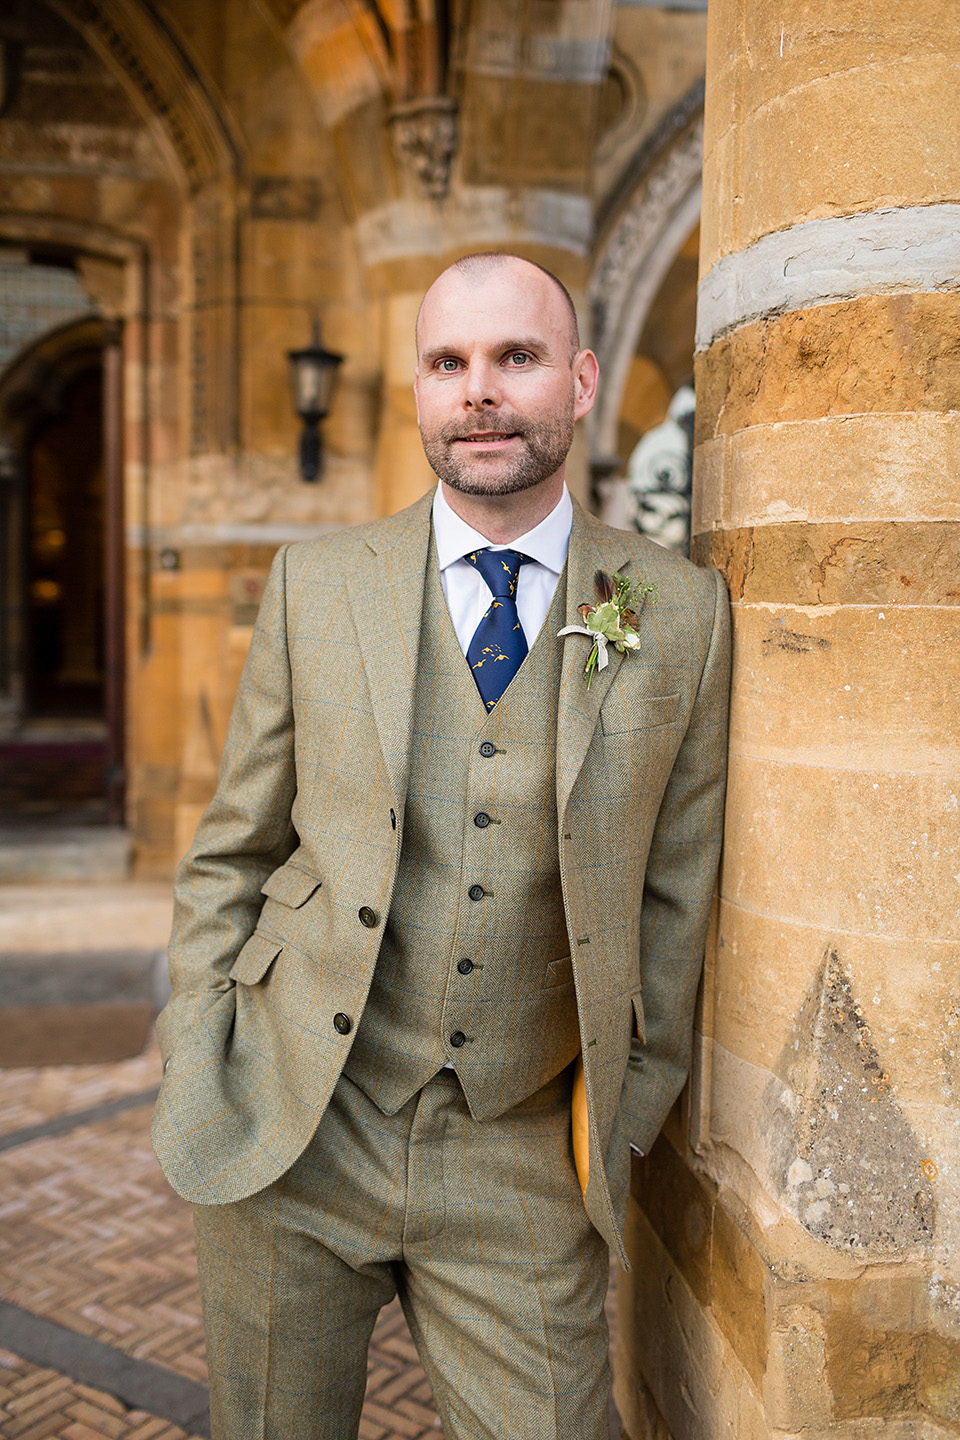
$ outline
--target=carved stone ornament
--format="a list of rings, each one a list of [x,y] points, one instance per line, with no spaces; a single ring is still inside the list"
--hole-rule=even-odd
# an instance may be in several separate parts
[[[397,160],[413,174],[426,196],[435,200],[443,200],[448,192],[451,168],[457,145],[457,102],[451,98],[439,96],[405,102],[392,108],[388,122]]]
[[[637,273],[659,240],[666,222],[701,173],[703,148],[703,121],[701,116],[652,168],[624,205],[599,254],[590,283],[593,347],[603,363],[615,341],[617,322],[626,309],[627,296],[636,283]]]

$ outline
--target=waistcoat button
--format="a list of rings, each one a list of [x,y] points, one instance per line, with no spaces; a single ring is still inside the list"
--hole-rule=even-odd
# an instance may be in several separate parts
[[[486,828],[491,823],[489,814],[481,811],[474,816],[474,823],[477,828]]]
[[[496,754],[496,747],[491,741],[483,741],[479,747],[479,753],[485,758],[490,758]]]
[[[460,974],[465,976],[470,974],[474,967],[473,962],[468,958],[463,958],[458,962],[457,969]]]
[[[371,908],[367,906],[362,906],[358,912],[358,917],[362,925],[367,928],[373,928],[376,926],[378,919],[376,912]]]
[[[450,1044],[455,1048],[459,1048],[465,1043],[466,1037],[464,1033],[458,1030],[452,1033],[450,1037]]]
[[[352,1027],[352,1022],[350,1017],[342,1012],[337,1012],[333,1018],[333,1024],[336,1031],[340,1034],[345,1036],[349,1033]]]
[[[485,892],[483,886],[479,884],[472,884],[468,890],[468,896],[473,901],[478,901],[484,898]]]

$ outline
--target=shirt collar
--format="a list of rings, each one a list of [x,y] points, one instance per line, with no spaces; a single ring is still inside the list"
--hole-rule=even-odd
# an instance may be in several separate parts
[[[451,508],[438,484],[435,494],[432,513],[439,568],[441,572],[468,553],[479,548],[514,549],[528,556],[559,576],[565,563],[573,517],[572,501],[565,484],[560,498],[553,510],[536,526],[506,546],[496,546],[460,518]]]

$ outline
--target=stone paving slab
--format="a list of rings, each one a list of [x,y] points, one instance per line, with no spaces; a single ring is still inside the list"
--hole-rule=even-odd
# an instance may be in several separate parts
[[[110,951],[119,949],[158,950],[167,946],[172,918],[172,891],[169,883],[133,880],[104,883],[3,883],[0,889],[0,966],[4,955],[16,952],[54,953]]]

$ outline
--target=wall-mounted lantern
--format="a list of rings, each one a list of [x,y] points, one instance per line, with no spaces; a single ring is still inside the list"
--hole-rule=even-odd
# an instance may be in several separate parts
[[[341,355],[327,350],[321,344],[319,323],[315,321],[312,345],[289,352],[294,407],[303,424],[300,440],[299,455],[300,471],[303,481],[316,482],[323,471],[323,455],[319,425],[329,412],[339,368],[345,358]]]

